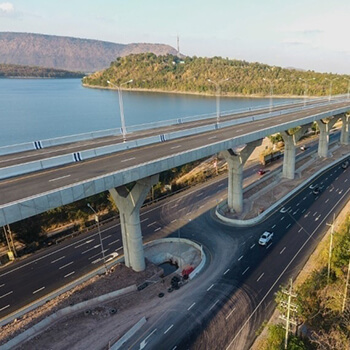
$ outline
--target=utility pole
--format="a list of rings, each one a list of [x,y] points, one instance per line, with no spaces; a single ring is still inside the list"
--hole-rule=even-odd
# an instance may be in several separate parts
[[[350,269],[350,259],[349,257],[349,262],[347,274],[346,282],[345,286],[343,302],[342,307],[342,313],[344,312],[346,303],[347,296],[347,292],[349,283]]]
[[[179,58],[180,56],[180,52],[179,39],[179,35],[177,35],[177,54]]]
[[[8,227],[3,226],[3,229],[9,252],[13,253],[14,257],[17,257],[17,255],[15,247],[11,230],[9,225],[6,226]],[[10,260],[13,260],[13,256],[12,259]]]
[[[335,214],[333,214],[333,220],[332,224],[330,224],[326,223],[326,225],[331,227],[331,234],[330,239],[329,252],[328,263],[327,280],[327,285],[329,282],[331,266],[331,260],[333,245],[333,240],[334,228]]]
[[[282,315],[279,317],[285,321],[286,321],[286,331],[285,336],[284,349],[287,349],[288,343],[288,339],[290,324],[297,325],[297,323],[295,319],[295,317],[291,317],[291,312],[296,313],[297,311],[297,305],[291,302],[293,296],[295,298],[297,295],[292,292],[293,283],[291,278],[290,281],[290,286],[289,291],[285,290],[282,290],[282,293],[286,294],[288,297],[288,301],[286,302],[282,301],[280,306],[283,306],[287,308],[287,315]]]

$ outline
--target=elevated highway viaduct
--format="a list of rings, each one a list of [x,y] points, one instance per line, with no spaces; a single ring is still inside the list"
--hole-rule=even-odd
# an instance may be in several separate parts
[[[139,213],[139,209],[152,185],[156,183],[160,172],[221,152],[228,161],[228,207],[238,212],[242,210],[242,176],[244,163],[254,148],[265,137],[281,131],[286,144],[283,171],[283,176],[292,179],[294,175],[295,161],[295,144],[314,120],[318,123],[320,130],[318,153],[320,157],[328,157],[329,131],[334,123],[341,118],[342,122],[341,143],[349,144],[349,116],[345,114],[350,108],[350,100],[342,98],[326,104],[315,104],[306,109],[302,107],[276,115],[267,113],[263,118],[255,120],[253,116],[246,122],[235,124],[215,124],[211,130],[204,132],[194,132],[172,139],[163,133],[162,141],[134,148],[126,149],[74,163],[63,165],[0,180],[0,225],[6,225],[46,211],[90,196],[108,190],[119,208],[126,265],[132,267],[136,272],[145,269]],[[292,135],[287,131],[301,126],[298,132]],[[132,182],[133,186],[124,186]]]

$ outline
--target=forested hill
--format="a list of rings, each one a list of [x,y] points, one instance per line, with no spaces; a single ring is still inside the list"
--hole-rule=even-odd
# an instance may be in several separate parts
[[[118,57],[133,54],[145,52],[152,52],[156,54],[176,54],[176,50],[169,45],[145,43],[121,44],[96,40],[85,39],[29,33],[0,32],[0,63],[24,65],[33,66],[48,67],[73,71],[92,72],[109,67],[110,63]]]
[[[34,67],[17,65],[7,64],[0,64],[0,78],[5,78],[14,77],[21,78],[19,77],[28,78],[81,78],[85,75],[83,73],[66,71],[67,70],[61,70],[50,68]]]
[[[269,95],[272,81],[274,95],[293,96],[303,96],[305,88],[305,82],[300,79],[308,80],[308,95],[317,96],[329,94],[330,86],[330,81],[325,79],[339,78],[333,82],[332,94],[343,94],[347,93],[350,76],[319,73],[312,71],[304,71],[293,69],[289,69],[257,63],[249,63],[245,61],[225,59],[220,57],[207,58],[193,57],[188,57],[181,59],[173,55],[157,56],[153,54],[138,54],[119,58],[111,64],[110,68],[95,73],[84,78],[83,82],[85,86],[95,86],[108,87],[107,79],[117,86],[132,79],[134,81],[123,88],[144,89],[179,92],[203,93],[212,94],[216,93],[216,85],[208,80],[220,83],[222,95],[245,95],[264,96]]]

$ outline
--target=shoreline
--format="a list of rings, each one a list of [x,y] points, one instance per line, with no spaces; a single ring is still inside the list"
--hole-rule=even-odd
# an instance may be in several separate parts
[[[190,95],[210,97],[214,97],[217,95],[214,93],[205,93],[195,92],[177,91],[173,91],[157,89],[133,88],[124,88],[121,90],[126,91],[146,92],[153,93],[179,94]],[[270,95],[254,95],[232,94],[222,94],[219,98],[250,98],[263,99],[270,98]],[[117,88],[100,86],[96,85],[90,85],[82,83],[82,86],[86,88],[96,89],[109,90],[117,90]],[[289,95],[272,95],[272,98],[303,99],[303,96]],[[308,99],[315,98],[321,96],[309,96]]]

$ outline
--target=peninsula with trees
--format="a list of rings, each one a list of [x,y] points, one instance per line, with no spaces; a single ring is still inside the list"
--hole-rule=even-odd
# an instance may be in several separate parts
[[[221,95],[234,96],[249,96],[261,97],[271,94],[285,97],[316,96],[325,96],[330,94],[330,80],[332,84],[332,94],[347,94],[349,89],[349,76],[298,70],[299,69],[284,68],[258,63],[250,63],[245,61],[218,57],[207,58],[203,57],[187,57],[183,58],[170,54],[158,56],[152,53],[140,53],[118,58],[112,62],[109,68],[94,73],[83,78],[83,85],[87,87],[95,87],[106,88],[110,87],[107,80],[118,86],[132,79],[132,83],[122,86],[127,89],[214,95],[219,88]]]

